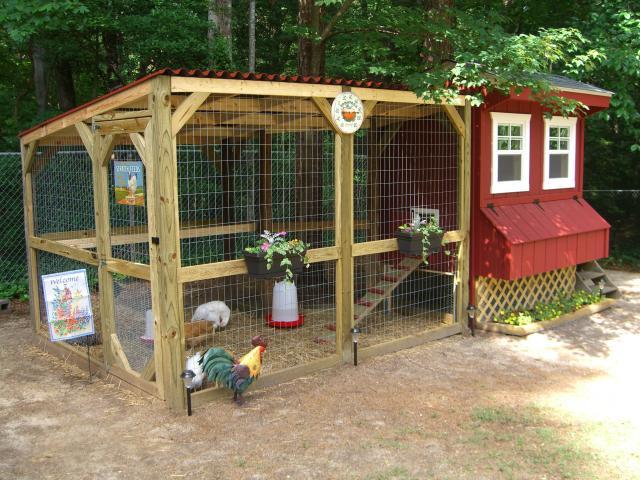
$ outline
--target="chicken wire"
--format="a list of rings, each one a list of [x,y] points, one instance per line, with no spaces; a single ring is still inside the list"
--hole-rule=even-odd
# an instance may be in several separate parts
[[[334,137],[326,120],[309,100],[296,98],[212,97],[199,110],[178,136],[178,182],[182,264],[186,266],[241,258],[244,248],[253,244],[262,230],[285,231],[315,248],[334,245],[334,212],[333,163]]]
[[[146,170],[142,164],[142,179],[143,200],[141,204],[127,204],[125,199],[116,194],[115,179],[115,166],[120,162],[142,162],[138,153],[132,145],[125,143],[118,143],[114,148],[108,167],[109,209],[111,232],[111,253],[113,257],[132,262],[148,264],[149,260],[147,208],[147,186]],[[138,188],[137,194],[141,193]]]
[[[115,333],[131,368],[138,372],[142,372],[153,357],[153,328],[148,333],[145,327],[146,312],[151,310],[151,287],[149,282],[119,274],[113,274],[114,312]],[[146,333],[151,334],[145,337]]]
[[[59,144],[39,146],[35,155],[32,174],[34,229],[36,236],[69,242],[73,239],[84,239],[82,245],[89,248],[95,247],[95,242],[85,241],[87,237],[95,236],[95,224],[93,198],[92,163],[88,153],[77,136],[65,136],[59,138]]]
[[[304,319],[304,325],[293,328],[279,328],[267,326],[267,316],[272,310],[274,280],[255,280],[246,275],[239,275],[184,284],[185,329],[186,333],[185,341],[187,357],[198,351],[204,351],[211,347],[222,347],[239,358],[252,349],[251,340],[254,335],[263,335],[269,344],[264,357],[263,374],[312,362],[335,354],[335,338],[326,338],[327,328],[335,322],[335,261],[311,264],[310,271],[295,276],[295,284],[297,288],[298,312]],[[231,311],[229,323],[224,327],[204,333],[190,335],[189,322],[198,306],[214,301],[224,301]]]
[[[315,105],[303,98],[210,97],[185,127],[178,140],[178,181],[182,266],[241,259],[244,246],[252,245],[262,230],[285,231],[316,248],[335,245],[334,135]],[[379,103],[355,137],[354,176],[354,236],[356,243],[391,238],[399,225],[410,220],[413,214],[436,215],[444,230],[457,230],[457,172],[458,136],[440,107]],[[240,355],[249,350],[252,336],[262,333],[270,342],[266,359],[267,372],[298,365],[335,354],[335,262],[321,262],[296,278],[300,311],[305,315],[305,325],[292,329],[268,328],[265,316],[271,311],[274,281],[256,281],[244,274],[184,284],[184,297],[187,355],[216,345]],[[383,297],[356,322],[362,329],[364,347],[453,323],[455,256],[441,253],[432,256],[428,266],[416,264],[393,285],[384,285]],[[403,256],[393,252],[355,258],[354,265],[354,309],[359,312],[358,302],[402,266]],[[228,326],[205,333],[190,322],[197,306],[213,301],[224,301],[233,312]]]
[[[21,156],[19,152],[0,152],[0,217],[2,221],[2,227],[0,231],[0,284],[17,283],[26,282],[27,273],[26,262],[26,253],[24,231],[24,212],[22,198],[22,177]]]

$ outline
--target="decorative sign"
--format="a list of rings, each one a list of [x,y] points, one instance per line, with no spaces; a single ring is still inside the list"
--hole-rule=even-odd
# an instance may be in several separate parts
[[[144,176],[143,163],[139,161],[114,161],[114,177],[115,195],[116,203],[126,205],[144,206]]]
[[[344,133],[350,134],[356,132],[362,125],[364,118],[364,108],[360,99],[354,94],[350,92],[342,92],[334,100],[331,107],[332,117],[338,128]]]
[[[42,276],[42,284],[46,306],[47,317],[51,341],[66,340],[94,334],[94,326],[90,295],[87,280],[86,269],[77,270]]]

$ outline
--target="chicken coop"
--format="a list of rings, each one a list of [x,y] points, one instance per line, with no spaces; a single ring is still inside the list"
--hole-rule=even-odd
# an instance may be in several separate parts
[[[98,369],[162,399],[173,409],[184,408],[184,388],[180,375],[190,354],[216,346],[240,355],[251,349],[251,337],[260,334],[269,341],[259,385],[268,385],[352,360],[352,329],[358,326],[360,359],[460,333],[465,329],[468,298],[469,185],[471,109],[462,96],[446,106],[424,101],[402,87],[378,83],[307,77],[164,69],[21,133],[25,209],[33,327],[48,349],[83,361],[87,350]],[[308,243],[308,268],[294,276],[298,310],[303,321],[290,328],[270,324],[275,280],[250,277],[243,253],[264,231],[279,232]],[[53,343],[49,341],[42,275],[86,269],[95,326],[93,336]],[[418,258],[399,254],[395,231],[416,216],[434,218],[445,231],[442,250],[424,263]],[[348,91],[360,101],[359,130],[346,133],[332,109],[338,96]],[[224,302],[231,312],[226,326],[192,321],[196,308],[209,302]],[[192,395],[196,405],[216,396],[216,387],[207,386]],[[126,165],[142,165],[135,173],[125,169]]]

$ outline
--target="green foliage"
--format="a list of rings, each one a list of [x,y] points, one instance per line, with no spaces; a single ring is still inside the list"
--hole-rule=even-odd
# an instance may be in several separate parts
[[[584,306],[599,302],[602,298],[599,292],[593,293],[579,290],[568,296],[562,294],[548,303],[540,302],[536,303],[532,309],[519,311],[500,311],[499,317],[494,318],[493,322],[518,326],[527,325],[537,322],[551,320],[557,318],[562,315],[576,311]]]
[[[7,283],[6,282],[0,283],[0,299],[17,299],[23,301],[29,301],[29,289],[27,280],[20,281]]]
[[[417,214],[411,223],[404,224],[399,226],[399,230],[412,235],[421,235],[422,247],[422,258],[424,263],[428,266],[428,256],[432,253],[430,249],[431,243],[431,237],[443,235],[444,231],[439,225],[435,217],[433,216],[423,219]]]

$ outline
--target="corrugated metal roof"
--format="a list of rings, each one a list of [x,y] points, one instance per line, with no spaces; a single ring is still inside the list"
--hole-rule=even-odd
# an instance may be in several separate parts
[[[151,75],[164,75],[186,77],[230,79],[260,81],[297,83],[311,84],[332,85],[366,88],[391,89],[394,90],[409,90],[405,85],[386,83],[381,81],[365,80],[355,80],[317,76],[290,75],[240,72],[238,71],[232,72],[221,70],[207,70],[187,69],[183,68],[175,69],[164,68]]]
[[[498,206],[493,208],[481,208],[482,212],[495,228],[513,245],[545,240],[549,239],[601,230],[610,228],[610,225],[583,199],[576,200],[568,199],[540,203],[536,205],[531,203],[523,204]]]
[[[260,81],[298,83],[380,89],[401,90],[410,90],[406,86],[399,84],[394,84],[371,80],[355,80],[317,76],[286,75],[278,74],[232,72],[221,70],[204,70],[180,68],[176,69],[163,68],[107,93],[81,105],[51,118],[19,133],[20,137],[54,121],[88,106],[103,100],[115,94],[126,90],[157,76],[165,75],[185,77],[230,79]],[[552,85],[562,88],[569,88],[586,92],[610,95],[612,93],[597,87],[556,75],[547,75]]]

